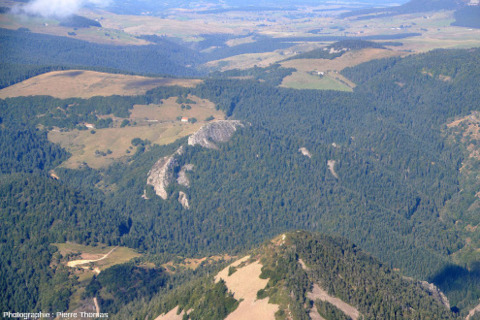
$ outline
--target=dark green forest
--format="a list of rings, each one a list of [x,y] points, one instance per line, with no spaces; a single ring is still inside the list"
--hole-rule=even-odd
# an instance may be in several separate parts
[[[140,46],[118,46],[97,44],[79,40],[56,36],[37,34],[24,30],[20,31],[0,29],[1,53],[3,63],[47,66],[52,65],[58,65],[73,68],[77,66],[107,68],[142,74],[147,74],[187,76],[199,75],[195,68],[198,57],[194,51],[166,39],[154,45]],[[189,64],[193,67],[184,67]]]
[[[75,282],[66,268],[50,266],[56,250],[49,243],[71,241],[84,244],[124,245],[152,255],[170,254],[197,257],[226,252],[233,254],[249,249],[282,232],[301,229],[344,237],[377,258],[364,258],[347,240],[321,240],[337,242],[355,255],[349,268],[365,277],[379,275],[386,286],[380,289],[406,299],[423,293],[409,291],[408,282],[389,270],[397,267],[402,274],[434,282],[443,290],[462,315],[480,299],[478,269],[453,263],[451,255],[465,246],[464,234],[455,228],[458,219],[468,219],[461,212],[445,213],[444,207],[462,188],[459,169],[466,154],[460,145],[447,142],[444,129],[448,121],[479,109],[480,50],[439,50],[415,56],[374,61],[344,70],[343,74],[358,85],[352,93],[331,91],[297,90],[275,87],[291,71],[277,66],[213,74],[196,88],[161,87],[135,97],[96,97],[89,99],[57,99],[45,96],[0,99],[0,256],[0,306],[2,310],[45,310],[52,308],[67,310]],[[134,104],[156,103],[168,97],[185,97],[189,93],[211,100],[232,119],[242,120],[245,126],[237,131],[230,141],[219,145],[217,150],[186,146],[184,154],[177,158],[179,165],[194,164],[194,170],[187,173],[191,182],[190,189],[173,183],[168,189],[169,201],[155,196],[143,199],[148,171],[160,157],[173,154],[187,139],[181,139],[170,145],[140,148],[128,159],[100,171],[86,167],[78,170],[56,169],[59,181],[50,177],[49,172],[70,156],[66,151],[48,141],[46,131],[54,126],[63,130],[80,129],[83,122],[93,122],[99,129],[110,126],[111,122],[99,116],[110,114],[126,119]],[[49,51],[57,50],[63,45],[52,37],[0,30],[1,41],[10,43],[7,55],[19,71],[12,78],[43,72],[32,66],[65,65],[107,66],[137,72],[169,72],[168,53],[160,63],[133,59],[139,53],[131,48],[121,48],[114,63],[106,64],[103,58],[112,54],[109,47],[65,40],[69,46],[78,46],[78,58],[59,50],[56,60],[51,60]],[[161,269],[145,270],[132,265],[123,265],[100,274],[89,286],[89,294],[103,293],[102,308],[116,312],[159,294],[155,289],[141,284],[150,279],[163,291],[187,280],[172,281]],[[369,301],[365,293],[350,294],[348,281],[336,282],[333,275],[319,272],[316,277],[331,285],[328,290],[354,304],[372,319],[400,315],[404,318],[453,318],[455,314],[426,306],[428,299],[417,299],[415,309],[425,309],[425,315],[413,316],[394,299]],[[209,311],[212,318],[225,316],[236,307],[237,301],[220,285],[213,285],[211,279],[202,284],[203,289],[182,300],[186,309],[197,303],[199,294],[209,297],[190,318],[201,319]],[[314,240],[307,237],[297,241],[298,252],[309,265],[319,264],[318,255],[307,256]],[[187,192],[192,209],[186,211],[177,201],[179,191]],[[291,284],[306,280],[296,266]],[[145,59],[157,51],[157,46],[145,46]],[[322,260],[325,264],[336,257],[336,248]],[[128,291],[130,280],[145,289]],[[370,269],[355,270],[356,263],[363,264],[367,261]],[[306,147],[313,156],[305,157],[297,150]],[[190,52],[183,51],[184,62],[194,59]],[[251,80],[232,80],[236,76],[251,76]],[[86,52],[96,52],[96,58],[89,61]],[[121,277],[124,273],[135,274],[134,280]],[[336,177],[327,165],[333,160]],[[124,295],[115,296],[116,290],[126,290]],[[287,262],[294,258],[293,254],[283,258]],[[327,305],[324,312],[336,312]],[[22,41],[32,42],[26,49]]]

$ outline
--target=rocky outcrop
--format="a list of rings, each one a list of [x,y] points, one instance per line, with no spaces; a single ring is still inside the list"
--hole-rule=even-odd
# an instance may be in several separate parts
[[[198,131],[194,134],[189,137],[188,141],[188,145],[194,146],[195,145],[199,145],[206,148],[213,149],[217,149],[216,142],[227,142],[231,138],[233,134],[237,129],[237,127],[243,127],[243,125],[240,121],[234,120],[219,120],[221,121],[212,122],[205,125]]]
[[[298,151],[303,155],[309,158],[311,158],[311,154],[310,154],[309,150],[304,147],[300,147]]]
[[[433,284],[425,281],[420,281],[422,287],[430,293],[434,299],[438,301],[442,304],[448,309],[450,309],[450,304],[448,299],[442,291],[437,287]]]
[[[167,187],[172,183],[176,181],[180,185],[184,186],[188,188],[191,184],[185,172],[193,170],[193,164],[187,164],[182,167],[176,176],[175,172],[179,165],[178,156],[183,154],[184,150],[182,145],[173,155],[164,157],[158,160],[151,169],[148,174],[147,183],[153,186],[156,194],[165,200],[168,199]],[[199,131],[190,136],[188,140],[188,145],[192,146],[199,145],[206,148],[213,149],[217,149],[216,143],[223,142],[227,142],[238,128],[244,126],[240,121],[234,120],[222,120],[209,123],[201,127]],[[184,192],[180,192],[178,200],[184,208],[189,209],[188,197]],[[146,194],[142,197],[147,199]]]
[[[335,160],[328,160],[327,162],[328,168],[332,175],[337,179],[339,179],[339,177],[335,170],[335,166],[336,162]]]
[[[183,186],[188,187],[190,186],[190,182],[186,174],[187,171],[192,171],[194,167],[194,165],[192,164],[185,164],[181,169],[178,174],[177,181],[178,184]]]
[[[178,163],[175,157],[177,155],[181,155],[183,152],[183,146],[181,146],[173,155],[164,157],[158,160],[151,169],[148,174],[147,183],[148,184],[153,186],[156,194],[165,200],[169,197],[168,196],[166,189],[170,183],[174,181],[174,170]]]
[[[181,204],[184,209],[188,209],[190,208],[188,198],[185,192],[181,191],[180,190],[178,200],[180,204]]]

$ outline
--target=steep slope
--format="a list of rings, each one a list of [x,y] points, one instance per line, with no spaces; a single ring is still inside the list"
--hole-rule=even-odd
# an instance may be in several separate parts
[[[217,314],[208,319],[383,319],[455,319],[455,315],[419,282],[405,278],[386,267],[377,260],[366,254],[353,244],[340,238],[298,231],[281,235],[253,250],[246,256],[229,265],[217,274],[194,285],[187,286],[189,290],[182,289],[146,306],[147,314],[158,316],[157,320],[174,319],[202,319],[197,316],[206,312],[205,305],[201,301],[219,301],[215,308],[221,309],[225,294],[237,300],[228,313]],[[224,287],[228,291],[217,290],[215,298],[207,288]]]

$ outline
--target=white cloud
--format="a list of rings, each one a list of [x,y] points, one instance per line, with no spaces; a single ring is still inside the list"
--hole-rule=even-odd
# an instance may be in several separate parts
[[[22,7],[19,11],[29,14],[39,15],[47,17],[66,17],[75,14],[80,9],[86,5],[92,4],[99,7],[103,7],[107,6],[110,2],[110,0],[33,0]]]

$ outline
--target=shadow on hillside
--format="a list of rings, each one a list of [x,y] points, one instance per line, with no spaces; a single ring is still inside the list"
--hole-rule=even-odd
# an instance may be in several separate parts
[[[429,280],[429,282],[434,283],[448,298],[453,312],[465,311],[478,304],[478,300],[480,299],[480,261],[473,263],[467,270],[467,268],[452,264],[445,267],[438,273]]]

